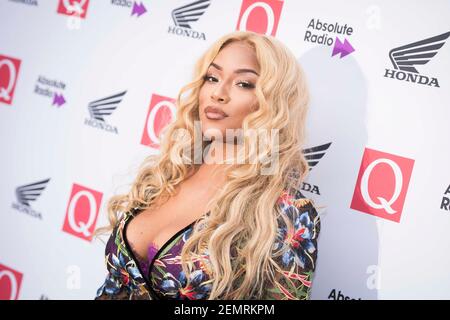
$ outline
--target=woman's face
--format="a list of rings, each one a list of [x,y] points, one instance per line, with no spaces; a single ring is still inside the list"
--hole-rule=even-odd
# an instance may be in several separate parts
[[[242,128],[243,119],[249,114],[257,109],[258,102],[255,93],[255,85],[259,75],[259,67],[254,50],[247,44],[243,42],[232,42],[220,50],[218,54],[210,65],[206,73],[204,82],[200,90],[199,97],[199,115],[203,134],[208,140],[215,139],[219,131],[225,139],[225,129],[238,129]]]

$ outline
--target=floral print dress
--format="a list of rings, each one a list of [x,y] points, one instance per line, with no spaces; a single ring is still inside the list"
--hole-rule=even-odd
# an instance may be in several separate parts
[[[188,287],[186,276],[181,267],[181,249],[189,237],[197,220],[177,232],[160,249],[150,246],[148,262],[143,261],[135,256],[125,236],[128,224],[137,212],[136,208],[123,215],[114,229],[106,245],[105,254],[105,261],[108,273],[104,282],[97,291],[95,299],[99,300],[110,299],[147,299],[151,300],[170,299],[186,300],[207,299],[212,287],[212,273],[208,258],[208,252],[205,248],[201,255],[193,257],[193,269],[190,275],[190,283]],[[279,219],[277,237],[273,248],[274,252],[280,250],[284,242],[288,244],[288,250],[282,255],[273,257],[279,267],[275,282],[266,288],[263,300],[309,299],[310,292],[317,256],[317,240],[320,230],[320,220],[316,209],[309,199],[290,196],[284,191],[277,202],[282,212],[292,223],[294,229],[288,229],[283,219]]]

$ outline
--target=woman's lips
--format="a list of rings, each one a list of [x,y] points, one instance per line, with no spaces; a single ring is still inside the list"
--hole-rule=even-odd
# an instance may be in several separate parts
[[[207,106],[204,111],[207,118],[211,120],[221,120],[228,116],[222,109],[217,107],[211,106]]]
[[[221,120],[227,117],[222,114],[217,112],[206,112],[205,114],[208,119],[213,120]]]

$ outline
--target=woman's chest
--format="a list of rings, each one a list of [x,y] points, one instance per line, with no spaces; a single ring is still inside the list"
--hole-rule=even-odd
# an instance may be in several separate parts
[[[159,249],[180,230],[184,229],[195,221],[206,214],[208,208],[208,204],[212,196],[209,192],[201,191],[185,184],[178,191],[176,195],[170,197],[167,201],[158,203],[139,212],[133,218],[128,224],[124,236],[128,241],[132,250],[140,257],[146,259],[150,245]]]
[[[109,271],[118,285],[126,286],[127,290],[134,291],[139,295],[148,296],[149,299],[206,299],[210,291],[210,273],[208,256],[204,254],[192,258],[193,268],[188,275],[183,272],[181,261],[181,252],[192,231],[192,225],[187,226],[177,232],[160,248],[155,251],[149,262],[149,266],[147,270],[143,270],[142,265],[134,254],[127,240],[124,236],[129,223],[132,217],[129,217],[122,220],[116,228],[108,241],[105,252]]]

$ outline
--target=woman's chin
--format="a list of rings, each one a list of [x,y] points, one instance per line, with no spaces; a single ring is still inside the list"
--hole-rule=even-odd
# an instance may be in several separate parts
[[[225,134],[225,130],[222,128],[217,126],[209,125],[204,125],[202,129],[202,133],[205,139],[208,140],[223,140],[224,134]]]

